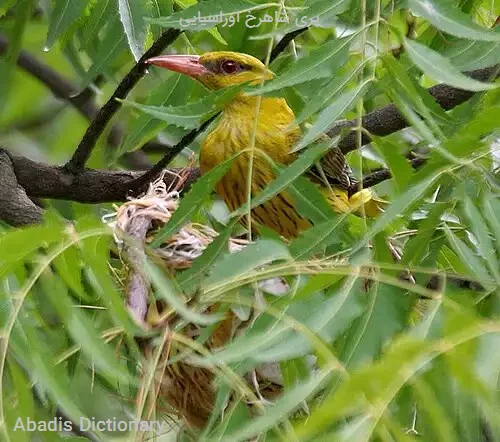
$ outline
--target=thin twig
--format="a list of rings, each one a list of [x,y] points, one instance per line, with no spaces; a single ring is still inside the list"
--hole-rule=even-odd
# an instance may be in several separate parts
[[[392,178],[391,170],[383,168],[375,171],[364,177],[363,182],[363,188],[367,188],[372,187],[382,182]],[[416,158],[410,161],[410,164],[415,170],[425,164],[426,160],[425,158]],[[355,192],[359,189],[357,185],[350,191]]]
[[[99,137],[104,131],[109,122],[122,105],[117,99],[124,99],[143,76],[145,75],[147,66],[145,62],[147,59],[158,55],[180,35],[181,31],[174,29],[167,29],[153,44],[122,80],[108,101],[99,111],[89,126],[71,159],[65,166],[67,170],[74,174],[82,172],[87,161],[90,157]]]
[[[274,61],[286,48],[295,38],[308,30],[308,27],[304,28],[300,28],[285,35],[276,45],[273,49],[270,56],[270,62]]]
[[[169,149],[167,153],[149,170],[129,184],[129,188],[133,191],[137,191],[156,178],[183,149],[191,144],[198,135],[204,131],[217,116],[216,114],[201,125],[201,126],[185,135],[176,145]]]

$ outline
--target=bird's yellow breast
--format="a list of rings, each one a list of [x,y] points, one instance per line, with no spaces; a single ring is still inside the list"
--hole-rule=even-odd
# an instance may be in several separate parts
[[[256,124],[258,97],[240,96],[227,106],[216,129],[208,135],[200,150],[200,166],[203,173],[218,165],[238,152],[242,152],[234,161],[229,170],[217,186],[217,191],[232,211],[247,202],[248,179],[250,170],[250,157],[253,156],[251,191],[253,198],[261,191],[276,177],[266,155],[277,163],[288,164],[295,158],[290,152],[293,145],[300,136],[299,128],[290,128],[295,116],[283,98],[261,98],[260,107]],[[300,216],[295,209],[294,202],[288,192],[283,192],[271,200],[253,210],[252,215],[253,220],[274,230],[286,237],[293,237],[309,226],[309,222]]]

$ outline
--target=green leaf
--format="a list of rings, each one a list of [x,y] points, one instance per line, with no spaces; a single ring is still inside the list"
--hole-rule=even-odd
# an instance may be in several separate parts
[[[391,172],[391,175],[399,192],[405,190],[413,174],[413,170],[408,161],[401,151],[400,147],[387,138],[377,137],[372,137],[373,142],[378,149]]]
[[[181,74],[171,74],[166,81],[158,85],[156,92],[149,97],[146,105],[161,106],[169,105],[173,106],[177,106],[185,102],[186,97],[190,90],[193,83],[191,79]],[[138,149],[147,141],[151,139],[159,133],[166,125],[163,120],[160,121],[149,113],[141,113],[139,117],[134,120],[127,131],[127,135],[120,150],[120,154],[130,152]]]
[[[368,364],[361,369],[349,374],[345,379],[341,380],[338,388],[330,389],[330,394],[322,398],[321,404],[315,408],[314,412],[295,427],[295,435],[298,440],[314,441],[320,439],[316,437],[339,420],[344,421],[350,420],[354,416],[367,416],[368,419],[373,417],[372,411],[367,407],[377,400],[385,400],[391,404],[395,394],[399,392],[395,387],[404,384],[408,377],[422,362],[427,345],[425,342],[411,340],[407,338],[402,338],[392,346],[377,363]],[[360,440],[372,440],[368,433]],[[328,438],[319,440],[332,440]]]
[[[83,12],[87,6],[87,0],[55,0],[55,4],[52,9],[45,48],[47,50],[51,49],[55,43],[83,13]]]
[[[500,202],[497,198],[490,194],[486,194],[483,199],[482,205],[483,207],[483,212],[486,219],[494,236],[496,245],[497,252],[500,256]]]
[[[411,104],[415,111],[422,116],[436,135],[442,136],[442,132],[437,123],[445,124],[449,124],[451,119],[441,106],[436,103],[435,98],[431,96],[427,89],[423,88],[410,77],[407,71],[400,61],[398,61],[392,56],[387,56],[383,58],[384,64],[388,70],[388,79],[391,81],[389,87],[393,90],[395,94],[399,94],[404,101]]]
[[[116,18],[117,12],[117,0],[101,0],[94,3],[88,17],[82,30],[82,45],[86,47],[91,44],[92,40],[96,38],[101,30],[110,22],[118,19]]]
[[[356,104],[357,100],[361,98],[367,90],[369,80],[359,86],[350,90],[345,92],[337,98],[326,108],[320,113],[317,120],[308,130],[298,145],[294,147],[293,151],[297,151],[305,147],[320,137],[334,124],[337,119],[352,108]]]
[[[343,233],[344,223],[349,219],[345,214],[333,219],[330,219],[311,228],[301,233],[301,235],[292,242],[290,246],[290,250],[294,258],[298,260],[302,260],[310,258],[316,252],[335,243],[340,243]]]
[[[473,40],[496,41],[500,41],[500,34],[484,28],[478,25],[471,20],[470,16],[462,12],[459,8],[456,2],[449,0],[409,0],[409,7],[415,15],[423,17],[439,29],[452,35]]]
[[[173,12],[173,0],[151,0],[152,9],[151,18],[158,18],[167,16],[171,16]],[[152,26],[152,30],[153,34],[155,40],[159,38],[163,29],[160,26],[156,25]]]
[[[22,41],[24,36],[26,25],[32,14],[33,4],[32,0],[21,0],[15,5],[14,12],[14,25],[11,31],[7,34],[9,38],[9,45],[5,55],[0,60],[0,115],[9,98],[9,94],[12,89],[11,82],[18,57],[22,47]]]
[[[406,39],[405,44],[408,54],[415,65],[431,78],[436,81],[445,83],[451,86],[466,90],[475,91],[491,90],[499,87],[494,84],[480,82],[464,75],[445,57],[429,48],[415,41]]]
[[[313,80],[330,77],[344,65],[347,61],[351,42],[357,34],[344,38],[331,40],[293,64],[275,79],[267,83],[263,87],[254,89],[254,94],[259,94],[277,90]]]
[[[445,211],[450,207],[450,203],[434,203],[425,219],[420,222],[417,234],[405,244],[404,252],[401,263],[405,265],[418,263],[422,260],[424,255],[427,251],[431,240],[436,232],[436,228],[440,223],[441,218]]]
[[[326,220],[336,218],[336,214],[329,202],[321,192],[316,184],[312,183],[308,178],[300,176],[289,188],[289,191],[294,199],[297,210],[303,217],[308,219],[315,223],[320,223]]]
[[[144,105],[126,100],[122,101],[124,105],[133,107],[168,123],[173,124],[186,129],[194,129],[200,126],[204,122],[221,110],[224,105],[233,99],[240,87],[235,87],[212,92],[208,95],[200,100],[186,105],[176,106],[162,106]]]
[[[76,293],[80,299],[88,301],[90,300],[84,289],[82,282],[82,265],[79,254],[75,247],[69,247],[54,260],[54,265],[59,275],[64,281],[70,289]]]
[[[313,100],[306,102],[304,107],[296,117],[294,124],[299,124],[303,122],[330,102],[346,89],[349,82],[356,78],[360,71],[365,65],[365,63],[361,63],[340,77],[334,77],[331,82],[324,86],[321,91],[321,95]]]
[[[484,259],[489,267],[492,275],[494,276],[498,284],[500,285],[500,273],[498,267],[498,260],[491,240],[489,234],[489,230],[487,225],[473,201],[468,197],[466,197],[464,205],[464,211],[471,224],[471,229],[478,243],[478,249]]]
[[[379,216],[366,234],[352,250],[352,254],[356,253],[366,246],[371,239],[389,225],[393,221],[404,214],[406,210],[417,204],[423,196],[433,187],[440,177],[440,174],[436,174],[410,186],[407,191],[402,194],[389,204],[382,215]]]
[[[218,182],[223,177],[230,167],[235,158],[240,155],[238,153],[204,174],[200,179],[196,181],[187,195],[182,199],[178,208],[174,213],[168,223],[157,233],[151,247],[159,247],[166,238],[168,238],[178,231],[182,225],[186,223],[190,217],[194,214],[206,197],[210,195]]]
[[[350,0],[321,0],[308,3],[312,3],[308,8],[297,12],[296,18],[300,18],[304,16],[309,17],[318,17],[319,21],[314,25],[315,27],[330,28],[334,26],[338,15],[346,11],[350,5]],[[280,30],[281,33],[287,33],[302,27],[300,21],[298,26],[294,20],[294,23]]]
[[[329,77],[343,66],[347,60],[350,45],[354,36],[340,39],[334,39],[322,45],[320,48],[313,51],[308,55],[300,59],[294,63],[274,80],[269,81],[262,87],[258,86],[248,90],[248,94],[259,95],[309,81],[317,79]]]
[[[197,284],[210,273],[210,269],[218,260],[220,256],[229,253],[229,242],[234,226],[237,221],[235,218],[218,236],[206,249],[200,257],[195,260],[189,269],[179,275],[178,280],[183,291],[188,293],[192,291]]]
[[[331,143],[322,143],[308,149],[307,152],[302,153],[293,163],[285,168],[283,168],[275,180],[265,187],[257,196],[252,199],[250,206],[252,209],[264,203],[287,188],[300,176],[306,171],[321,157],[331,148]],[[231,216],[240,216],[246,214],[248,211],[248,204],[245,204],[232,213]]]
[[[96,51],[93,55],[93,63],[86,73],[82,83],[84,87],[88,86],[99,74],[103,73],[118,56],[125,47],[125,35],[118,20],[112,20],[107,27],[104,35],[102,41],[100,41]]]
[[[367,304],[364,314],[353,323],[351,330],[347,333],[345,346],[340,356],[347,366],[354,367],[371,361],[377,357],[385,343],[393,339],[395,335],[405,327],[411,304],[413,300],[405,291],[397,287],[379,283],[375,281],[367,294]]]
[[[191,31],[197,31],[215,27],[219,23],[224,22],[224,17],[235,15],[238,21],[245,21],[247,17],[238,15],[267,8],[278,5],[274,3],[257,4],[247,0],[231,0],[231,2],[223,0],[211,0],[198,3],[179,12],[175,13],[168,17],[148,19],[150,23],[157,24],[167,28],[173,28]],[[215,20],[203,22],[204,19],[209,19],[211,15]]]
[[[471,249],[451,231],[447,225],[445,225],[445,233],[451,246],[465,267],[470,270],[471,274],[470,276],[478,281],[486,287],[491,287],[492,285],[491,277],[481,261]]]
[[[143,54],[147,35],[148,24],[144,17],[150,16],[149,3],[142,0],[118,0],[118,6],[120,19],[123,25],[130,49],[136,62],[138,61]]]
[[[15,394],[12,398],[13,402],[10,406],[5,408],[5,424],[12,440],[16,440],[16,442],[29,442],[31,438],[29,432],[14,430],[19,417],[24,421],[28,419],[34,420],[34,401],[30,384],[30,380],[26,376],[23,369],[18,364],[13,357],[8,362],[9,372],[12,379],[13,387]]]
[[[323,348],[325,343],[334,341],[363,310],[359,297],[359,284],[356,284],[356,278],[350,278],[338,293],[331,294],[327,297],[320,293],[313,293],[306,297],[301,295],[302,299],[291,302],[287,299],[282,305],[282,310],[271,317],[265,314],[260,316],[239,336],[230,344],[220,351],[205,358],[199,357],[189,358],[193,363],[203,366],[214,364],[229,364],[238,362],[246,359],[255,364],[288,360],[306,355],[317,349],[319,343]],[[292,323],[283,319],[285,315],[289,318],[294,318]],[[279,304],[273,306],[276,310]],[[300,327],[292,324],[301,324]]]
[[[12,7],[16,2],[18,0],[1,0],[0,3],[0,18],[2,18]]]
[[[151,279],[153,286],[156,288],[157,298],[164,300],[170,308],[174,309],[178,314],[191,323],[203,325],[211,325],[220,321],[225,316],[216,314],[212,315],[202,314],[190,309],[185,303],[179,291],[175,289],[173,282],[169,281],[161,270],[155,265],[149,262],[145,262],[144,266],[147,273]]]
[[[290,260],[291,256],[287,247],[282,243],[277,241],[266,239],[259,239],[257,242],[250,244],[239,252],[226,255],[218,262],[214,266],[209,276],[204,282],[205,286],[218,285],[231,281],[235,281],[244,276],[251,271],[259,267],[277,260]]]
[[[86,265],[85,269],[91,286],[100,297],[104,306],[105,306],[116,324],[124,328],[125,332],[131,336],[144,334],[143,332],[132,319],[123,300],[121,289],[118,289],[108,270],[108,259],[110,251],[110,238],[104,237],[90,237],[80,242],[80,246],[82,251],[82,258]],[[85,221],[80,220],[77,229],[83,234],[86,230]]]
[[[412,383],[412,387],[415,392],[419,410],[426,414],[431,424],[435,428],[435,432],[437,439],[443,442],[455,442],[459,440],[452,422],[440,403],[433,390],[425,382],[418,379],[414,379],[416,380]]]
[[[500,63],[500,42],[496,43],[480,41],[461,40],[454,42],[448,46],[444,54],[449,59],[451,63],[462,71],[480,69],[496,65],[496,64]],[[500,34],[500,28],[495,28],[497,33]]]
[[[33,226],[21,229],[12,230],[0,237],[0,266],[9,263],[17,261],[21,261],[40,247],[45,247],[52,243],[54,243],[61,239],[61,232],[62,224],[58,224],[47,223],[49,224],[38,226]]]
[[[32,372],[35,382],[39,384],[48,392],[55,402],[61,406],[67,416],[71,418],[74,422],[79,422],[81,417],[85,416],[76,400],[75,396],[71,394],[71,383],[69,378],[63,367],[54,363],[54,356],[43,350],[47,347],[41,338],[33,328],[29,327],[24,327],[30,347],[30,352]]]
[[[132,379],[128,372],[124,370],[124,366],[120,364],[113,349],[105,343],[96,329],[95,325],[77,305],[72,305],[69,295],[66,288],[62,282],[52,275],[45,274],[43,280],[45,287],[45,293],[51,300],[67,330],[75,343],[79,345],[86,356],[96,367],[116,381],[128,382],[132,382]]]
[[[265,434],[266,430],[279,425],[282,420],[286,418],[306,400],[306,399],[317,391],[331,373],[331,369],[325,369],[317,374],[309,380],[299,384],[296,387],[282,395],[266,413],[251,420],[236,431],[220,439],[221,442],[233,442],[246,441],[260,435]]]

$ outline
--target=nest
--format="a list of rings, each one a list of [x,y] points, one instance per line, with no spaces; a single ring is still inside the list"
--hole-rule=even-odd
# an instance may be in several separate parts
[[[181,189],[186,177],[182,172],[177,176],[176,186],[168,188],[164,181],[165,174],[170,172],[165,171],[156,181],[150,184],[147,192],[139,197],[130,199],[122,205],[115,207],[116,212],[105,216],[104,221],[113,228],[115,240],[122,251],[128,270],[126,292],[129,307],[137,320],[147,327],[169,327],[165,322],[151,320],[151,316],[157,318],[161,317],[162,311],[168,310],[168,306],[148,303],[149,284],[141,269],[141,263],[145,256],[144,245],[152,241],[156,232],[168,222],[179,206]],[[189,427],[202,428],[212,412],[215,400],[214,373],[206,368],[190,365],[184,362],[169,363],[176,354],[169,344],[163,353],[160,364],[164,369],[158,371],[158,398],[165,400],[186,423]],[[207,247],[219,234],[210,227],[197,223],[188,223],[180,228],[177,233],[163,242],[154,252],[167,268],[177,270],[189,268],[195,259],[199,258]],[[242,323],[230,312],[212,333],[205,346],[210,350],[224,346],[233,336],[235,328]],[[259,283],[262,289],[272,293],[274,288],[283,293],[289,290],[285,280],[273,281],[280,278],[273,279]],[[251,242],[237,238],[229,238],[227,246],[230,253],[239,251]],[[195,336],[199,331],[194,325],[190,324],[182,331],[187,335]],[[151,354],[151,346],[144,349],[146,356]],[[218,306],[212,305],[208,310],[216,310]]]

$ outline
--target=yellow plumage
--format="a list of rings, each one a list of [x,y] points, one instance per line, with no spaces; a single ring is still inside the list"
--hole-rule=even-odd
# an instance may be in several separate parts
[[[249,96],[241,93],[225,107],[217,126],[206,138],[200,150],[200,164],[202,172],[206,172],[239,152],[247,150],[235,159],[229,170],[216,187],[217,192],[224,200],[231,210],[235,210],[247,201],[250,156],[253,155],[251,188],[252,198],[260,193],[276,176],[263,153],[277,163],[288,164],[296,160],[296,155],[290,152],[301,136],[300,128],[292,125],[296,116],[283,98]],[[218,89],[245,82],[255,83],[272,78],[274,74],[257,59],[249,55],[230,52],[215,52],[178,61],[170,55],[154,64],[189,74],[211,89]],[[374,216],[382,210],[380,202],[373,199],[371,191],[366,189],[349,197],[347,189],[353,178],[341,152],[332,149],[321,162],[322,174],[310,174],[311,179],[317,184],[334,209],[342,213],[357,210],[362,206],[366,216]],[[293,199],[289,193],[285,191],[252,211],[252,221],[265,225],[287,238],[296,237],[301,231],[310,227],[310,223],[296,211]],[[325,183],[321,176],[326,177],[329,183]],[[259,106],[259,111],[256,123],[256,111]]]

